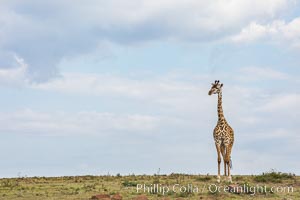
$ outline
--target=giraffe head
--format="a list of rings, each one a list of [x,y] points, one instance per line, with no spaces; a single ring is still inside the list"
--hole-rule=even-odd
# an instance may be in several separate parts
[[[208,95],[217,94],[221,92],[223,84],[219,83],[220,81],[219,80],[215,80],[214,84],[213,82],[212,85],[212,86],[208,93]]]

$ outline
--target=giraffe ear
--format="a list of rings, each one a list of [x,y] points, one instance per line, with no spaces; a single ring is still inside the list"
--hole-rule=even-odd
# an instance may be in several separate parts
[[[219,86],[223,87],[223,83]]]

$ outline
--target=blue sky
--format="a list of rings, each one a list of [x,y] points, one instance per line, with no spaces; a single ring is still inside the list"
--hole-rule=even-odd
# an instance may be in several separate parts
[[[217,120],[217,97],[207,95],[211,82],[218,78],[224,84],[223,99],[225,117],[235,131],[235,142],[232,154],[234,169],[232,174],[257,174],[271,169],[299,174],[300,161],[295,158],[300,154],[299,141],[300,93],[299,89],[300,43],[300,2],[295,0],[242,0],[224,1],[190,0],[186,1],[172,0],[151,1],[145,0],[135,0],[128,2],[119,0],[103,1],[56,0],[39,2],[33,1],[2,0],[0,6],[0,146],[0,158],[3,162],[0,166],[0,177],[29,176],[52,176],[94,174],[153,174],[160,168],[162,173],[170,173],[217,174],[217,160],[212,133]]]

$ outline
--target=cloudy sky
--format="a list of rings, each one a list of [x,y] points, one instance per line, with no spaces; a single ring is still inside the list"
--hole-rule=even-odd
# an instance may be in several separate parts
[[[271,169],[299,174],[300,134],[299,122],[300,110],[300,0],[220,0],[214,1],[200,0],[134,0],[130,1],[114,0],[92,0],[88,1],[68,0],[34,1],[0,0],[0,161],[0,177],[25,176],[48,176],[119,173],[154,174],[160,168],[162,173],[170,173],[217,174],[217,159],[212,133],[217,120],[217,97],[207,95],[211,82],[218,78],[223,84],[223,106],[226,118],[235,131],[235,142],[232,154],[233,174],[258,174]]]

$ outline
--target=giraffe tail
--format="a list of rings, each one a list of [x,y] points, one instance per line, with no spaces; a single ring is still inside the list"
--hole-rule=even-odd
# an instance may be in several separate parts
[[[229,164],[231,170],[233,168],[231,156],[230,158],[230,163]]]

